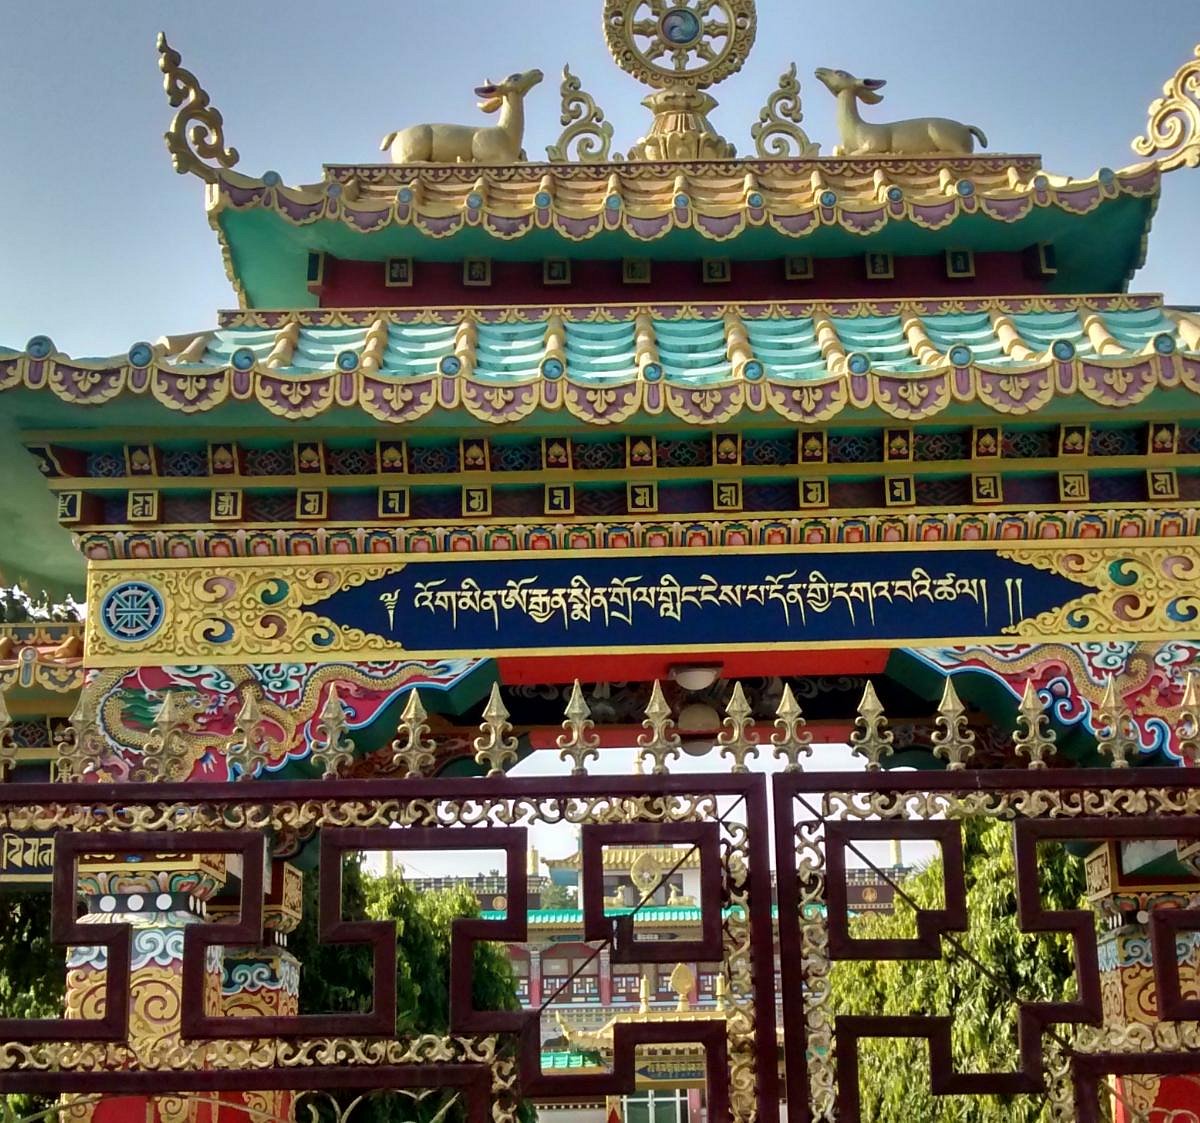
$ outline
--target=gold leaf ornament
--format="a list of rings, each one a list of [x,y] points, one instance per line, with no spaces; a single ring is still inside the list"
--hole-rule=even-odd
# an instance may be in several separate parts
[[[668,774],[668,760],[680,758],[681,738],[675,730],[670,707],[666,701],[659,681],[655,679],[650,700],[645,711],[646,717],[642,725],[648,732],[638,736],[638,766],[647,758],[653,761],[652,773],[658,775]]]
[[[718,734],[717,743],[722,757],[733,760],[732,773],[744,773],[748,771],[747,760],[751,758],[757,759],[759,754],[759,738],[752,732],[753,712],[741,683],[737,681],[727,707],[724,722],[725,729]]]
[[[394,766],[401,770],[406,777],[417,777],[430,774],[436,762],[436,744],[430,737],[430,729],[427,723],[428,715],[417,689],[413,689],[403,712],[397,738],[392,744]]]
[[[1162,97],[1154,101],[1149,108],[1147,131],[1132,142],[1134,152],[1155,162],[1163,173],[1183,167],[1200,167],[1200,45],[1196,45],[1192,59],[1185,63],[1164,86]]]
[[[894,734],[887,726],[887,718],[872,683],[868,681],[858,708],[858,716],[855,723],[856,729],[850,734],[850,742],[854,755],[866,758],[866,771],[880,771],[882,759],[894,753]]]
[[[181,55],[170,46],[163,32],[158,37],[159,67],[164,76],[164,86],[170,106],[177,110],[165,137],[175,170],[181,174],[192,173],[210,183],[217,183],[218,171],[211,162],[222,168],[232,169],[240,159],[237,150],[225,144],[223,115],[211,104],[209,96],[193,73],[181,66]]]
[[[812,142],[806,133],[800,126],[803,120],[801,86],[797,76],[797,66],[793,62],[788,70],[780,78],[778,87],[768,98],[766,104],[760,112],[758,122],[751,127],[751,134],[758,156],[765,158],[811,158],[819,155],[820,145]]]
[[[604,163],[610,159],[614,128],[590,94],[583,90],[581,80],[572,73],[568,64],[564,67],[561,88],[561,124],[565,127],[556,144],[547,148],[548,159],[554,163]]]
[[[947,677],[935,724],[937,728],[931,737],[934,748],[934,755],[947,761],[948,771],[960,771],[965,769],[975,749],[975,735],[967,726],[966,709],[953,685],[953,678]]]
[[[591,712],[583,695],[580,681],[576,678],[565,712],[563,726],[564,733],[557,738],[560,759],[573,763],[572,775],[579,776],[587,774],[586,764],[589,759],[599,760],[599,737],[593,732],[594,728]]]
[[[1014,745],[1018,754],[1029,758],[1029,769],[1034,770],[1044,770],[1047,766],[1044,759],[1056,751],[1056,739],[1053,731],[1049,726],[1049,719],[1032,679],[1028,679],[1019,707],[1017,728],[1013,736]]]
[[[787,761],[786,772],[802,771],[800,756],[811,756],[813,752],[812,744],[813,738],[811,731],[807,730],[805,718],[790,686],[785,684],[775,723],[776,731],[770,738],[775,758]]]
[[[349,727],[336,685],[331,683],[326,701],[319,716],[316,728],[317,734],[311,757],[313,765],[321,770],[323,779],[334,779],[353,762],[354,743],[349,735]]]
[[[509,721],[510,715],[502,700],[498,683],[493,683],[492,690],[483,714],[484,719],[480,726],[480,736],[474,740],[475,762],[488,768],[487,776],[502,776],[507,766],[518,762],[518,739],[510,735],[513,727]]]

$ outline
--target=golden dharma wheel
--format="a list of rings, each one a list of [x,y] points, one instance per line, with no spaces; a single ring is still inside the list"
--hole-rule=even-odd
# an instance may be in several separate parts
[[[755,41],[757,22],[754,0],[606,0],[604,15],[605,39],[612,55],[622,69],[640,81],[655,88],[674,87],[697,89],[714,85],[741,69]]]

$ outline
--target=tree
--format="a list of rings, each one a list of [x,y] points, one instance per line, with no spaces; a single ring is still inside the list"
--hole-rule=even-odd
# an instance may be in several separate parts
[[[0,894],[0,982],[0,1011],[7,1017],[30,1018],[62,1017],[65,989],[65,957],[63,948],[52,945],[50,938],[51,896],[45,892],[26,891]],[[18,1118],[48,1108],[54,1100],[20,1093],[3,1097],[3,1104]]]
[[[1016,917],[1015,862],[1009,825],[992,820],[970,819],[962,823],[970,929],[958,937],[988,972],[943,942],[944,958],[940,961],[838,962],[831,975],[832,1010],[839,1015],[953,1014],[953,1057],[959,1072],[1011,1072],[1016,1064],[1016,995],[1024,1002],[1069,1000],[1074,997],[1074,963],[1069,939],[1020,933]],[[928,1085],[929,1058],[925,1043],[901,1038],[860,1041],[860,1085],[863,1118],[880,1123],[939,1123],[1050,1123],[1043,1096],[933,1098]],[[1084,898],[1083,862],[1060,848],[1042,848],[1038,872],[1043,905],[1050,909],[1080,908]],[[913,935],[913,908],[899,901],[896,914],[856,917],[851,932],[858,940]],[[943,872],[940,858],[902,882],[903,890],[920,908],[943,907]]]
[[[576,889],[574,887],[561,885],[550,881],[543,890],[540,897],[540,908],[547,910],[575,910],[579,908]]]
[[[418,893],[398,873],[375,878],[365,874],[358,859],[347,860],[343,873],[343,916],[395,921],[397,934],[397,1035],[444,1034],[450,1029],[448,984],[452,922],[457,918],[479,916],[478,899],[464,886],[436,892]],[[304,873],[304,922],[288,943],[302,963],[301,1013],[368,1010],[372,1004],[373,977],[367,955],[348,954],[346,947],[318,943],[316,923],[319,877],[316,870]],[[515,977],[505,951],[494,944],[476,944],[473,977],[473,998],[476,1009],[519,1010]],[[353,1112],[353,1123],[459,1123],[466,1115],[458,1105],[443,1115],[444,1098],[435,1096],[419,1101],[394,1097],[374,1097]],[[536,1116],[529,1105],[522,1104],[518,1113],[523,1123],[532,1123]],[[318,1118],[333,1118],[332,1111],[324,1115],[318,1107]],[[354,1096],[338,1097],[347,1104]]]

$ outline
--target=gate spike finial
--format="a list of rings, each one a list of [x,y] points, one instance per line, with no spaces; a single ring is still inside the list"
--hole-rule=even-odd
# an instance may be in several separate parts
[[[183,705],[181,691],[167,689],[155,717],[144,747],[140,764],[135,770],[138,779],[147,782],[179,781],[187,778],[189,752],[186,739],[189,712]]]
[[[1178,717],[1179,731],[1179,751],[1187,766],[1196,768],[1200,763],[1200,675],[1194,670],[1190,670],[1187,675],[1185,690],[1181,703]]]
[[[349,728],[336,683],[331,683],[327,698],[318,719],[317,730],[320,741],[314,743],[311,760],[313,764],[322,769],[322,779],[336,779],[340,772],[349,767],[353,762],[354,743],[349,735]]]
[[[866,771],[881,771],[881,759],[894,753],[894,733],[887,728],[887,719],[872,683],[868,679],[858,709],[858,717],[855,722],[856,730],[850,734],[850,741],[854,754],[867,759]]]
[[[235,719],[234,731],[226,748],[227,767],[232,771],[235,765],[238,769],[238,781],[248,781],[253,779],[256,769],[255,758],[264,739],[262,732],[262,715],[257,696],[253,690],[248,690],[241,708]]]
[[[748,759],[759,759],[759,736],[752,731],[753,711],[740,680],[735,685],[726,709],[725,728],[716,738],[721,757],[733,759],[732,773],[745,773],[749,771],[746,763]]]
[[[653,760],[652,773],[656,775],[668,774],[668,760],[680,757],[681,739],[675,730],[670,708],[663,693],[660,682],[656,678],[650,699],[645,710],[646,718],[642,724],[649,733],[638,735],[639,756]]]
[[[786,771],[791,772],[802,771],[800,756],[812,756],[812,733],[806,729],[806,721],[789,683],[785,684],[775,723],[776,731],[770,738],[775,758],[788,761]]]
[[[13,735],[11,716],[5,700],[5,691],[0,688],[0,775],[6,775],[16,766],[16,747]]]
[[[1029,770],[1043,770],[1047,768],[1045,758],[1054,754],[1056,750],[1056,738],[1032,678],[1026,683],[1018,711],[1017,728],[1013,735],[1013,741],[1017,754],[1029,757]]]
[[[57,756],[54,774],[58,782],[70,782],[79,780],[99,767],[102,741],[96,719],[93,690],[86,684],[81,691],[75,708],[67,720],[67,724],[54,743]]]
[[[573,762],[572,775],[579,776],[588,774],[586,766],[589,759],[599,760],[599,738],[594,732],[594,723],[590,709],[584,697],[580,681],[576,678],[565,711],[565,719],[561,726],[565,732],[557,737],[560,760]]]
[[[498,683],[493,683],[488,703],[483,713],[484,720],[480,727],[480,736],[474,740],[475,762],[488,767],[488,776],[503,776],[506,764],[515,764],[518,760],[518,740],[512,736],[512,726],[508,719],[510,715],[502,700]]]
[[[1105,691],[1095,716],[1097,747],[1100,753],[1111,758],[1111,767],[1115,769],[1128,769],[1137,751],[1137,739],[1129,733],[1134,724],[1129,708],[1117,689],[1114,675],[1109,674]]]
[[[965,769],[975,749],[975,735],[967,726],[966,708],[955,690],[952,677],[946,676],[943,696],[938,709],[938,717],[934,720],[937,728],[931,737],[934,748],[934,755],[947,761],[948,771],[960,771]]]
[[[414,688],[410,693],[397,730],[398,737],[392,742],[392,764],[407,778],[421,777],[436,764],[436,743],[429,737],[430,731],[427,721],[428,714],[420,698],[419,691]]]

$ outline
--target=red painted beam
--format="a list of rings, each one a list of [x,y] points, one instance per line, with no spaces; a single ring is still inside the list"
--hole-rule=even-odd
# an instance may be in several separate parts
[[[721,668],[720,677],[726,679],[782,676],[791,677],[882,674],[891,651],[884,649],[836,649],[793,651],[765,648],[758,651],[731,652],[641,653],[635,650],[622,654],[536,657],[508,657],[498,659],[501,682],[506,685],[567,684],[577,679],[585,683],[667,680],[672,667],[701,665]]]

